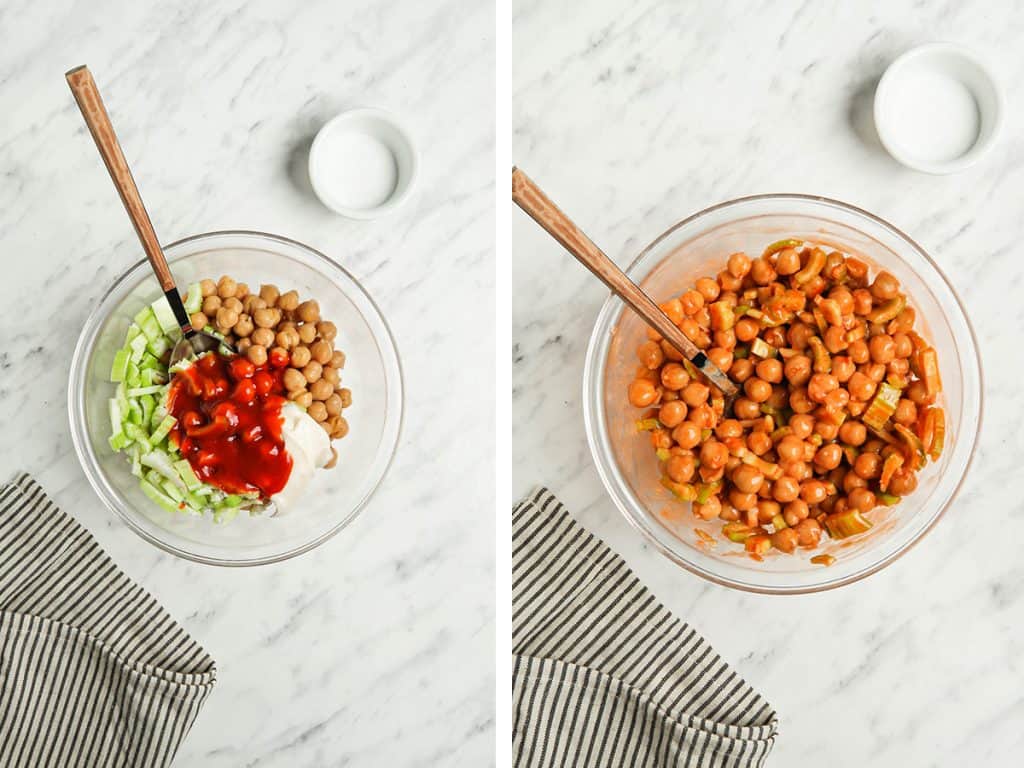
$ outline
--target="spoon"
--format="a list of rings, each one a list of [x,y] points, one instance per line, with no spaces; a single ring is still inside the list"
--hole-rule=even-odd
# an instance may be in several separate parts
[[[725,397],[725,412],[729,412],[738,392],[737,387],[671,320],[643,290],[626,276],[543,192],[528,176],[517,168],[512,169],[512,197],[514,202],[631,308],[698,369]]]
[[[192,328],[189,316],[185,308],[148,214],[143,203],[94,80],[88,68],[83,65],[66,72],[66,79],[130,219],[182,333],[182,339],[177,342],[171,353],[170,366],[184,359],[222,346],[232,354],[237,353],[231,346],[204,330]]]

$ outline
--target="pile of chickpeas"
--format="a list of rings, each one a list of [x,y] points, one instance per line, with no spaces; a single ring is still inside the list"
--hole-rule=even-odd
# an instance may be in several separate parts
[[[693,502],[693,511],[700,519],[724,521],[723,533],[759,555],[771,548],[787,553],[817,546],[832,521],[847,511],[866,512],[916,490],[915,464],[899,468],[880,488],[883,463],[892,453],[907,451],[890,430],[919,429],[919,415],[936,401],[912,368],[912,355],[923,339],[913,331],[915,316],[894,276],[882,270],[871,280],[866,263],[793,240],[785,246],[753,259],[743,253],[733,253],[717,277],[701,277],[691,289],[661,305],[661,309],[742,391],[726,415],[722,395],[697,377],[680,353],[651,328],[637,352],[640,364],[627,392],[631,405],[646,409],[639,425],[650,432],[668,488],[703,489],[702,503]],[[871,430],[862,420],[883,381],[901,392],[885,430]]]
[[[348,434],[349,426],[342,412],[352,404],[352,391],[341,385],[341,370],[345,364],[345,353],[334,348],[337,329],[334,323],[321,319],[319,305],[315,300],[301,301],[296,290],[281,293],[275,285],[262,284],[258,293],[250,293],[248,285],[223,275],[217,282],[206,278],[200,284],[203,299],[200,311],[191,315],[190,322],[197,329],[212,327],[255,365],[262,365],[270,361],[279,366],[287,366],[282,378],[290,399],[303,407],[334,440]]]

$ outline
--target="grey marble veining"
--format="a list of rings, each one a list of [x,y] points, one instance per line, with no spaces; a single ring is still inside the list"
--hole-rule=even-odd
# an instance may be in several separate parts
[[[1020,409],[1023,243],[1024,143],[1019,137],[1024,61],[1019,54],[1024,13],[1012,2],[708,2],[674,3],[604,1],[587,3],[516,0],[513,12],[513,161],[531,175],[621,265],[677,220],[712,203],[747,194],[784,191],[822,194],[855,203],[895,223],[930,250],[959,292],[978,334],[985,377],[985,424],[974,466],[954,506],[926,540],[880,574],[835,592],[785,599],[743,594],[702,582],[677,568],[643,543],[607,499],[585,443],[580,388],[586,343],[606,291],[519,211],[513,211],[513,492],[523,493],[539,481],[548,484],[587,526],[620,552],[666,604],[701,630],[777,708],[782,722],[772,765],[896,766],[1013,765],[1024,747],[1024,631],[1021,627],[1024,575],[1018,545],[1024,535],[1024,502],[1019,491],[1022,438]],[[938,39],[961,42],[988,54],[1006,91],[1008,113],[1002,140],[978,166],[957,176],[931,177],[902,168],[880,149],[870,118],[873,88],[888,62],[911,45]]]
[[[38,3],[10,0],[0,4],[0,254],[4,269],[0,289],[0,478],[28,469],[66,510],[87,526],[124,570],[155,594],[219,662],[219,684],[179,755],[179,766],[482,766],[493,761],[493,521],[492,517],[493,329],[494,9],[471,0],[313,2]],[[406,416],[399,454],[380,490],[356,522],[322,547],[289,563],[234,571],[190,564],[154,550],[107,513],[86,482],[70,444],[65,402],[70,351],[92,303],[142,253],[64,82],[64,71],[87,62],[100,86],[162,241],[215,229],[248,228],[288,235],[334,256],[364,284],[391,324],[405,368]],[[366,105],[391,109],[405,118],[422,152],[421,178],[411,200],[391,217],[368,223],[347,221],[327,211],[312,195],[304,168],[310,141],[318,126],[344,108]],[[476,384],[455,396],[458,381]]]

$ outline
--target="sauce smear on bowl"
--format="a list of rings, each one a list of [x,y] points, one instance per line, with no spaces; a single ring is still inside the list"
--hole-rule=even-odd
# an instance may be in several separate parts
[[[255,493],[266,499],[284,489],[291,472],[293,462],[285,449],[282,431],[281,407],[286,403],[282,369],[269,363],[257,366],[243,358],[225,358],[216,353],[210,353],[188,368],[175,374],[169,392],[168,412],[178,420],[170,435],[201,480],[232,494]]]

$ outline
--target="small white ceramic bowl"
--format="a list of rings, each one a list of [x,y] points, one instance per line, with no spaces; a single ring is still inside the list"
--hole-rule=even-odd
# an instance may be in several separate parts
[[[1003,95],[991,70],[978,55],[959,45],[938,42],[918,46],[902,54],[887,68],[877,87],[874,102],[874,121],[881,142],[892,157],[907,167],[932,174],[947,174],[964,170],[977,162],[996,141],[1004,116]]]
[[[362,108],[341,113],[326,123],[317,134],[311,146],[308,165],[311,184],[318,198],[330,209],[349,218],[360,219],[375,219],[393,210],[409,196],[418,173],[418,155],[409,133],[393,115],[380,109]]]

